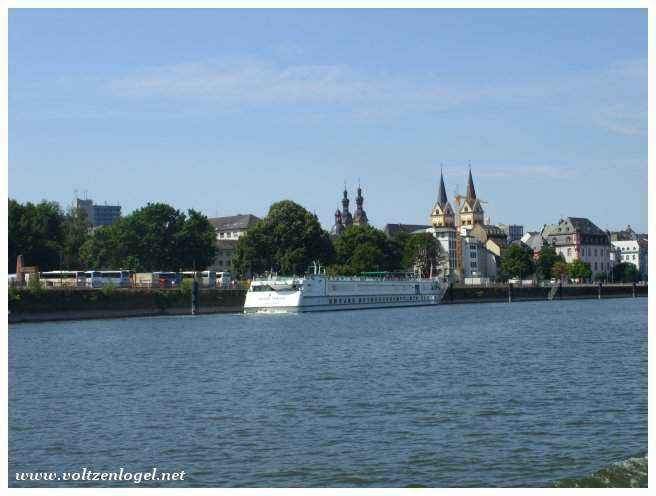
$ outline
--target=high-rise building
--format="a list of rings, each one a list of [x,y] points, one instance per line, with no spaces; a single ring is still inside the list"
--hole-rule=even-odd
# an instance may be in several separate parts
[[[505,233],[507,237],[508,243],[512,243],[513,241],[520,240],[523,236],[523,225],[502,224],[498,224],[498,227],[502,229]]]
[[[89,226],[93,228],[104,226],[109,226],[115,223],[121,216],[121,207],[118,205],[95,205],[91,199],[76,199],[76,207],[85,212]]]

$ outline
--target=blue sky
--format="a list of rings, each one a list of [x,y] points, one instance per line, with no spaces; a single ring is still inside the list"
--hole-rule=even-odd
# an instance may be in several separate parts
[[[121,203],[125,214],[154,200],[166,202],[180,209],[196,208],[210,216],[243,213],[265,214],[272,202],[289,198],[316,212],[325,228],[330,229],[345,180],[353,198],[360,179],[369,220],[379,228],[389,222],[426,223],[436,197],[441,163],[450,200],[455,190],[465,192],[467,164],[471,162],[477,190],[493,223],[520,223],[533,230],[564,216],[585,216],[604,228],[634,227],[647,230],[647,10],[11,10],[9,19],[9,193],[19,201],[51,199],[66,205],[85,191],[97,202]]]

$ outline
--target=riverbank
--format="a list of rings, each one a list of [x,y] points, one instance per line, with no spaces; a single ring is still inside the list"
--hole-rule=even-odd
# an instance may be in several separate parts
[[[648,284],[583,284],[579,285],[544,287],[520,287],[504,285],[485,287],[454,285],[448,288],[442,300],[442,304],[494,303],[503,302],[514,302],[548,300],[593,299],[648,297]]]
[[[51,289],[37,291],[21,290],[9,292],[9,323],[138,317],[169,315],[189,315],[191,311],[191,296],[189,291],[152,289],[114,289],[110,291],[94,289]],[[503,285],[488,287],[450,286],[443,297],[442,304],[460,304],[514,302],[548,300],[591,299],[646,297],[648,293],[648,285],[610,284],[606,285],[585,285],[554,287],[510,287]],[[199,314],[242,313],[246,290],[202,289],[199,293]]]
[[[35,291],[21,290],[9,294],[9,323],[67,320],[98,319],[171,315],[185,315],[191,313],[191,296],[189,291],[182,290],[138,289],[116,289],[109,291],[86,289],[50,290]],[[199,314],[233,313],[242,311],[245,298],[245,290],[217,289],[204,289],[199,291]]]

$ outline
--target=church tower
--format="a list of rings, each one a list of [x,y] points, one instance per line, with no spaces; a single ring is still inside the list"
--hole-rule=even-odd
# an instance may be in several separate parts
[[[350,227],[353,223],[353,219],[351,214],[349,210],[349,201],[347,192],[346,187],[343,192],[342,205],[342,211],[341,215],[344,228]]]
[[[470,229],[476,224],[484,225],[484,212],[480,200],[477,198],[470,165],[468,179],[467,194],[463,201],[462,205],[459,212],[461,228]]]
[[[353,225],[367,225],[368,221],[366,213],[363,209],[363,203],[364,199],[362,195],[362,191],[359,186],[357,190],[356,204],[356,208],[355,213],[353,219]]]
[[[435,204],[431,213],[431,223],[433,227],[454,227],[455,219],[453,210],[450,203],[448,202],[446,192],[443,175],[441,170],[440,182],[437,201]]]
[[[342,215],[339,209],[338,208],[335,212],[335,223],[331,231],[331,237],[335,237],[339,236],[344,229],[344,226],[342,220]]]

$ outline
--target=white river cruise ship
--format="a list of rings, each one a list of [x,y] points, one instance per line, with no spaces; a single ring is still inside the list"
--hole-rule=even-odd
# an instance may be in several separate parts
[[[416,278],[410,275],[389,273],[369,273],[359,277],[330,277],[323,274],[316,274],[304,276],[271,276],[264,278],[254,278],[246,295],[244,313],[273,313],[341,310],[434,305],[439,304],[443,294],[444,286],[438,278]]]

